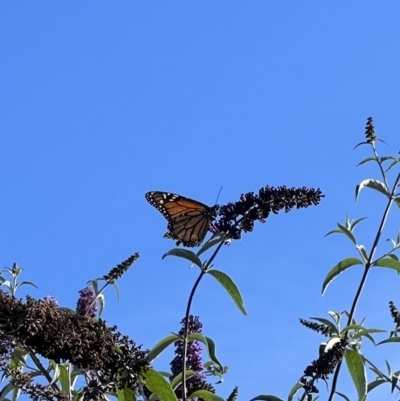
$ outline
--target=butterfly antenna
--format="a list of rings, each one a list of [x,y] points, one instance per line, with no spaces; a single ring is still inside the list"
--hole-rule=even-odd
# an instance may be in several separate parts
[[[216,203],[217,204],[219,197],[223,188],[223,187],[222,185],[219,191],[217,196],[215,204]]]

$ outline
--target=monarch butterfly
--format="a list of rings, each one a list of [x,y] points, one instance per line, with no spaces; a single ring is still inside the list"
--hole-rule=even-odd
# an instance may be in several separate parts
[[[194,247],[202,243],[212,222],[215,218],[219,209],[218,205],[210,207],[198,201],[175,194],[158,191],[152,191],[145,194],[148,202],[162,213],[168,222],[168,231],[163,237],[176,240],[178,246],[181,242],[184,246],[190,247]]]

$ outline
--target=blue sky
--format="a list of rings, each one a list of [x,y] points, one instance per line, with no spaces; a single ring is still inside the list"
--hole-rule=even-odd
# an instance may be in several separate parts
[[[400,87],[399,3],[367,1],[339,2],[305,1],[131,2],[86,1],[82,2],[1,2],[0,9],[1,94],[0,99],[2,218],[2,266],[18,263],[25,269],[23,279],[34,281],[40,289],[29,291],[33,297],[56,296],[62,306],[75,307],[78,292],[89,279],[101,276],[137,250],[142,254],[140,260],[119,283],[121,294],[118,302],[112,289],[106,293],[105,319],[149,349],[161,338],[178,329],[190,288],[198,274],[182,260],[160,257],[175,244],[162,238],[167,222],[143,197],[148,190],[171,191],[213,205],[221,185],[220,204],[238,200],[241,193],[257,190],[265,185],[320,188],[326,196],[319,206],[270,217],[265,225],[257,224],[255,231],[222,250],[214,266],[230,275],[241,289],[249,316],[242,316],[228,296],[210,278],[202,283],[195,299],[193,313],[201,316],[205,334],[216,340],[219,359],[230,368],[223,384],[216,387],[219,395],[226,396],[238,384],[242,400],[261,394],[274,394],[284,398],[310,362],[316,358],[322,337],[298,325],[298,317],[325,316],[328,310],[348,310],[362,271],[356,268],[337,279],[321,299],[321,284],[327,272],[341,259],[356,253],[343,237],[324,237],[347,213],[352,217],[370,217],[358,232],[363,244],[370,247],[385,203],[382,197],[366,192],[355,206],[354,187],[363,178],[377,177],[377,170],[370,166],[356,168],[357,163],[369,154],[366,148],[353,151],[354,145],[363,140],[366,118],[373,115],[378,134],[390,145],[380,145],[381,155],[398,153],[398,111]],[[399,278],[391,271],[374,271],[367,286],[356,319],[366,316],[369,327],[392,327],[387,305],[390,299],[400,304],[398,293]],[[400,361],[392,358],[390,345],[375,350],[379,367],[388,358],[398,370]],[[344,371],[338,390],[353,397],[355,393]],[[394,237],[398,211],[394,209],[386,237]],[[167,370],[170,353],[156,361],[158,369]],[[325,397],[325,385],[320,382],[321,400]]]

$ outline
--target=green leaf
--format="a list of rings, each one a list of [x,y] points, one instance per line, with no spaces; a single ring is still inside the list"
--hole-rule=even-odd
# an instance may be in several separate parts
[[[189,399],[194,398],[200,398],[205,400],[206,401],[225,401],[224,399],[209,391],[205,390],[201,389],[203,390],[198,390],[190,394]]]
[[[162,401],[178,401],[176,396],[173,390],[170,385],[164,377],[160,373],[150,368],[145,371],[144,375],[143,375],[145,379],[146,385],[150,391],[158,395]]]
[[[92,286],[94,292],[96,296],[99,294],[98,281],[99,280],[89,280],[87,284]]]
[[[313,317],[310,318],[310,319],[318,321],[323,324],[327,326],[334,332],[338,334],[339,334],[339,331],[337,326],[329,320],[328,319]]]
[[[299,383],[296,383],[292,388],[288,396],[288,401],[292,401],[293,399],[293,398],[298,391],[298,390],[303,388],[303,385]]]
[[[400,337],[391,337],[387,339],[378,343],[377,345],[385,344],[390,343],[396,343],[400,342]]]
[[[348,369],[352,378],[358,394],[358,400],[364,400],[366,396],[367,392],[367,382],[365,369],[364,362],[361,356],[355,351],[351,349],[348,349],[345,354],[345,358]]]
[[[396,376],[394,374],[391,378],[391,382],[392,386],[391,389],[391,393],[393,393],[393,392],[396,387],[399,380],[400,379]]]
[[[391,196],[388,189],[386,188],[385,184],[378,180],[370,179],[366,179],[356,186],[355,197],[356,202],[357,200],[360,192],[363,188],[367,187],[375,190],[383,194],[389,198]]]
[[[338,233],[343,234],[342,230],[337,229],[333,229],[335,230],[332,230],[325,235],[325,237],[331,234]]]
[[[386,267],[394,270],[400,273],[400,262],[392,258],[382,258],[384,259],[379,259],[372,264],[372,266]]]
[[[394,157],[392,156],[384,156],[380,157],[380,162],[382,163],[388,160],[398,160]]]
[[[157,343],[151,350],[148,355],[149,361],[151,362],[155,360],[166,348],[175,342],[181,340],[181,338],[177,335],[173,334],[166,337]]]
[[[182,258],[188,260],[199,267],[202,268],[202,264],[200,258],[193,252],[186,249],[176,248],[174,248],[169,251],[162,256],[162,260],[168,256],[174,256]]]
[[[378,370],[372,367],[369,368],[369,369],[376,374],[377,377],[380,378],[386,382],[385,376]]]
[[[387,172],[393,168],[397,163],[399,163],[400,160],[398,159],[394,160],[388,167],[388,168],[384,171]]]
[[[206,347],[206,349],[208,353],[209,358],[223,370],[223,366],[220,362],[216,356],[216,347],[214,341],[210,338],[201,334],[197,333],[193,333],[188,336],[188,341],[199,341],[203,343]]]
[[[272,395],[260,395],[251,399],[250,401],[259,401],[257,400],[264,401],[284,401],[280,398]]]
[[[394,201],[399,208],[400,208],[400,198],[395,198]]]
[[[351,401],[347,396],[339,392],[335,392],[335,393],[347,401]]]
[[[377,158],[375,157],[368,157],[364,159],[359,163],[358,162],[357,167],[363,164],[367,163],[371,161],[377,161]]]
[[[368,255],[366,250],[364,246],[362,245],[356,245],[357,250],[359,251],[361,256],[363,259],[363,260],[365,264],[368,260]]]
[[[349,268],[355,265],[363,265],[362,261],[356,258],[352,257],[343,260],[333,267],[328,273],[324,281],[322,288],[322,295],[325,293],[326,289],[330,283],[334,279],[340,274]]]
[[[181,384],[182,380],[182,372],[176,376],[170,384],[173,390],[176,390],[179,385]],[[199,375],[194,371],[192,370],[186,370],[186,379],[188,379],[191,377]]]
[[[12,288],[10,282],[7,280],[5,280],[1,285],[5,286],[9,291],[11,294],[12,292]]]
[[[397,255],[393,254],[389,254],[388,257],[394,260],[399,261],[399,257],[398,259]]]
[[[23,366],[24,368],[26,365],[26,360],[28,353],[24,348],[18,347],[13,351],[11,355],[10,368],[18,368]]]
[[[370,143],[368,142],[361,142],[359,143],[355,146],[353,150],[354,150],[358,147],[362,145],[370,145]]]
[[[111,283],[111,284],[114,288],[116,290],[117,296],[117,301],[119,301],[120,295],[119,289],[116,283]]]
[[[376,380],[368,384],[367,389],[368,394],[370,392],[375,388],[382,384],[386,383],[386,380],[380,379],[376,379]]]
[[[103,294],[99,294],[97,297],[97,301],[99,306],[99,310],[98,315],[101,316],[105,306],[105,298]]]
[[[332,318],[337,325],[339,325],[340,320],[343,313],[338,313],[334,311],[328,311],[328,313]]]
[[[71,378],[69,373],[69,369],[65,366],[64,365],[60,365],[58,366],[59,370],[59,381],[61,385],[61,388],[64,393],[68,395],[71,393]],[[71,367],[71,364],[67,366]]]
[[[351,324],[347,326],[342,330],[342,334],[343,333],[350,330],[362,330],[366,329],[361,325],[357,324]]]
[[[60,373],[59,365],[55,362],[52,360],[50,360],[50,364],[53,370],[54,370],[54,374],[52,379],[50,383],[51,385],[57,381],[59,377]]]
[[[244,306],[242,297],[238,288],[232,279],[225,273],[221,271],[214,269],[206,272],[215,278],[226,290],[233,300],[241,312],[245,315],[247,315],[247,313]]]
[[[77,391],[73,391],[73,394],[72,401],[82,401],[83,397],[83,394],[82,393]]]
[[[173,374],[169,372],[158,370],[158,372],[162,375],[167,378],[169,378],[173,376]]]
[[[125,387],[122,389],[118,388],[118,385],[117,388],[117,397],[118,401],[136,401],[136,398],[135,393],[131,388]]]
[[[5,387],[4,386],[0,393],[0,401],[5,401],[7,399],[6,397],[8,393],[14,389],[14,385],[12,383],[8,383]]]
[[[351,232],[352,231],[353,231],[358,224],[362,221],[366,219],[366,217],[361,217],[363,218],[360,218],[353,220],[349,222]]]
[[[18,286],[18,287],[24,285],[29,285],[35,287],[37,290],[38,288],[39,287],[32,282],[30,281],[23,281],[19,283]]]
[[[355,244],[356,244],[356,240],[354,236],[349,229],[348,229],[342,225],[338,223],[338,225],[340,228],[343,234],[344,234]]]
[[[360,337],[364,336],[368,338],[367,334],[374,333],[378,333],[385,332],[385,330],[375,329],[364,329],[355,334],[353,338],[356,339]],[[375,344],[374,340],[373,341]]]
[[[223,241],[224,241],[224,237],[220,235],[217,236],[219,237],[214,238],[214,237],[212,238],[203,245],[197,253],[197,256],[199,256],[217,244]]]
[[[388,373],[389,377],[391,374],[391,367],[388,361],[386,359],[385,361]]]

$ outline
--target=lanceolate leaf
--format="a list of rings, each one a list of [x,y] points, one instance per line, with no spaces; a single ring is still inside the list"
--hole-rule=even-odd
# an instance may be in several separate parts
[[[388,361],[385,360],[386,364],[386,368],[388,371],[388,375],[391,376],[392,374],[392,369]]]
[[[345,354],[345,358],[348,369],[352,378],[357,391],[359,400],[364,400],[366,396],[367,392],[367,383],[364,362],[360,355],[355,351],[351,349],[348,349]]]
[[[399,380],[399,377],[395,375],[394,374],[391,378],[392,387],[391,389],[392,394],[393,392],[396,387]]]
[[[336,392],[336,394],[343,398],[343,399],[347,401],[351,401],[347,396],[342,393],[338,392]]]
[[[212,276],[224,287],[235,303],[241,312],[245,315],[247,315],[247,313],[244,306],[242,297],[238,288],[232,279],[225,273],[221,271],[213,269],[207,272]]]
[[[176,376],[170,384],[173,390],[177,390],[175,389],[181,384],[182,380],[182,372]],[[186,370],[186,379],[190,379],[189,378],[197,375],[197,373],[195,371],[191,370]]]
[[[135,401],[136,399],[135,393],[131,388],[125,387],[121,389],[117,387],[117,397],[118,401]]]
[[[196,398],[200,398],[206,401],[225,401],[224,399],[209,391],[205,390],[198,390],[192,393],[191,393],[189,398],[191,399]]]
[[[364,246],[362,245],[357,245],[356,247],[360,253],[364,261],[365,264],[368,260],[368,257],[367,252]]]
[[[38,289],[38,288],[33,282],[29,281],[24,281],[20,282],[17,286],[18,288],[23,285],[30,285]]]
[[[51,360],[50,363],[51,366],[54,371],[54,374],[52,379],[50,383],[51,384],[55,383],[58,379],[60,374],[60,370],[59,365],[55,362]]]
[[[351,231],[342,225],[338,223],[338,225],[344,234],[355,244],[356,244],[356,240],[354,236]]]
[[[394,157],[392,156],[384,156],[380,157],[380,162],[382,163],[388,160],[398,160]]]
[[[209,358],[223,370],[223,366],[220,362],[216,356],[216,349],[214,341],[210,338],[206,336],[204,336],[198,333],[193,333],[188,336],[188,341],[199,341],[203,343],[206,347],[206,349],[208,353]]]
[[[99,308],[99,313],[98,311],[99,316],[101,316],[105,306],[105,299],[103,294],[99,294],[97,297],[98,304]]]
[[[368,157],[366,158],[359,163],[358,163],[357,167],[368,162],[373,161],[377,161],[376,157]]]
[[[323,324],[327,326],[335,333],[339,334],[339,332],[337,326],[329,320],[328,319],[313,317],[310,318],[310,319],[318,321]]]
[[[386,267],[389,268],[396,270],[399,274],[400,272],[400,262],[392,258],[382,258],[384,259],[380,259],[373,263],[372,266]]]
[[[152,348],[148,355],[148,358],[150,362],[154,361],[167,347],[177,341],[181,340],[181,338],[177,335],[169,335],[163,339]]]
[[[173,248],[175,249],[172,249],[162,256],[162,260],[168,256],[175,256],[183,258],[190,261],[191,262],[201,268],[202,268],[202,264],[201,261],[197,255],[193,252],[186,249],[177,248]]]
[[[332,230],[325,235],[326,236],[336,233],[344,234],[343,233],[343,231],[339,229],[335,229],[333,230]]]
[[[355,146],[353,150],[354,150],[358,147],[362,145],[371,145],[367,142],[361,142],[359,143]]]
[[[6,400],[6,397],[8,393],[14,389],[14,385],[11,383],[9,383],[3,387],[0,393],[0,401]]]
[[[294,397],[298,390],[303,388],[303,385],[299,383],[296,383],[292,388],[288,396],[288,401],[292,401]]]
[[[61,385],[61,388],[64,393],[68,395],[71,393],[71,382],[70,377],[69,370],[66,366],[62,365],[59,365],[59,381]],[[70,367],[70,365],[67,366]]]
[[[386,380],[382,379],[378,379],[368,384],[367,389],[368,394],[370,392],[375,388],[382,384],[386,383]]]
[[[389,343],[396,343],[400,342],[400,337],[391,337],[383,341],[378,343],[377,345],[379,345]]]
[[[359,333],[354,334],[353,339],[355,339],[364,336],[367,338],[369,338],[375,345],[375,340],[370,336],[367,334],[374,333],[378,333],[385,332],[385,330],[375,329],[363,329],[358,332]],[[350,327],[349,325],[348,327]]]
[[[272,395],[260,395],[256,397],[255,397],[249,401],[259,401],[257,400],[264,401],[283,401],[282,399]],[[300,388],[302,387],[300,384]],[[289,399],[290,401],[290,398]]]
[[[391,163],[390,164],[386,170],[384,171],[387,172],[391,169],[398,163],[399,163],[399,159],[395,160]]]
[[[324,281],[322,288],[322,293],[323,295],[326,290],[326,289],[332,280],[334,279],[340,274],[349,268],[355,265],[363,265],[362,261],[356,258],[352,257],[344,259],[340,262],[329,271]]]
[[[367,187],[375,190],[387,196],[388,197],[390,197],[390,194],[388,190],[385,185],[381,181],[377,180],[370,179],[366,179],[356,186],[355,197],[356,201],[357,200],[360,192],[363,188]]]
[[[152,369],[147,369],[144,375],[145,380],[146,384],[150,391],[158,395],[162,401],[178,401],[176,396],[170,385],[162,375],[156,371]]]
[[[366,219],[366,217],[361,217],[363,218],[360,218],[350,221],[350,230],[353,231],[356,226],[362,221]]]
[[[217,244],[223,241],[225,239],[222,237],[223,236],[218,234],[218,236],[214,238],[214,237],[205,243],[197,253],[197,256],[199,256],[206,251]]]

